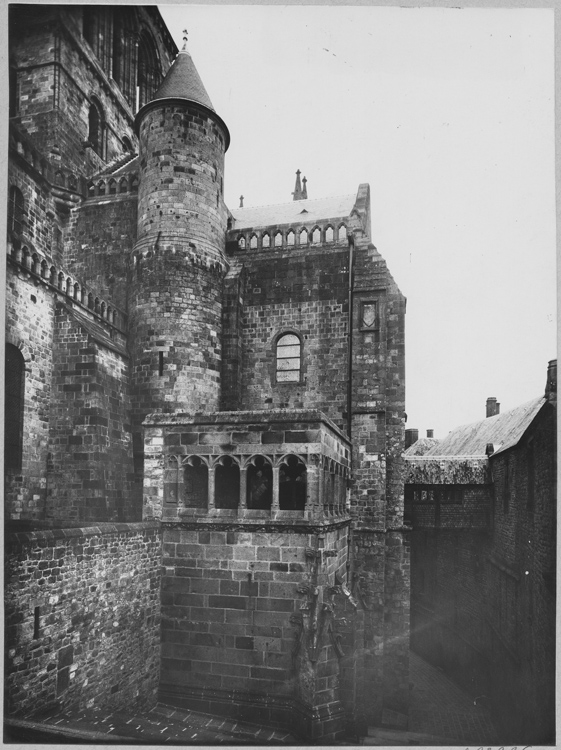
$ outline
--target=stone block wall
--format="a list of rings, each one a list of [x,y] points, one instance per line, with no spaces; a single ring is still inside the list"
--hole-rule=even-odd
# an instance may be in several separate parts
[[[319,615],[321,607],[316,591],[336,584],[335,574],[346,577],[347,545],[347,523],[335,528],[306,529],[285,524],[225,525],[216,523],[196,526],[164,524],[164,576],[162,584],[162,672],[160,698],[168,703],[204,711],[216,711],[248,720],[278,723],[291,726],[295,733],[317,739],[339,736],[344,726],[339,696],[339,668],[337,656],[327,632],[319,634],[316,652],[312,651],[311,617]]]
[[[38,251],[50,259],[57,259],[59,249],[54,241],[54,211],[48,183],[39,173],[40,165],[35,170],[16,150],[11,161],[8,181],[9,185],[8,189],[13,186],[21,191],[24,201],[24,210],[22,234],[12,238],[29,248],[30,253]]]
[[[48,155],[56,144],[63,166],[77,170],[87,176],[98,171],[105,163],[125,153],[122,138],[126,135],[132,143],[136,143],[133,125],[133,113],[115,83],[111,81],[81,34],[82,9],[76,7],[65,10],[36,6],[31,19],[19,9],[13,9],[11,21],[14,62],[18,68],[18,102],[17,121],[44,153]],[[106,157],[105,161],[90,146],[83,146],[88,137],[88,115],[91,96],[97,97],[102,107],[106,128]],[[163,49],[162,62],[166,69],[171,62]]]
[[[137,208],[137,195],[133,193],[105,197],[91,200],[81,205],[79,210],[73,212],[65,237],[65,262],[69,270],[84,282],[93,282],[101,295],[116,301],[123,310],[127,307],[130,256],[136,236]]]
[[[101,328],[81,314],[60,303],[56,311],[56,335],[53,347],[53,386],[51,396],[49,445],[50,455],[47,505],[47,517],[75,521],[141,520],[141,508],[132,506],[133,473],[128,362],[126,351],[121,344],[110,339]]]
[[[7,271],[6,312],[6,342],[17,347],[21,352],[25,363],[24,384],[23,439],[23,459],[21,471],[17,473],[7,471],[5,475],[5,513],[7,519],[30,518],[43,518],[47,494],[47,463],[52,372],[53,372],[54,302],[52,294],[42,285],[34,283],[30,275],[9,265]]]
[[[161,543],[159,527],[154,522],[69,528],[46,528],[39,531],[8,531],[5,544],[6,577],[5,686],[7,714],[26,716],[54,710],[101,708],[141,711],[155,704],[159,676]]]

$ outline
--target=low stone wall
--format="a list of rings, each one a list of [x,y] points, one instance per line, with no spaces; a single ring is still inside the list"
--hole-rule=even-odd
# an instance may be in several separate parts
[[[109,706],[135,710],[155,704],[159,676],[161,545],[159,524],[155,522],[100,524],[86,528],[57,528],[20,532],[7,530],[5,546],[6,573],[5,600],[5,693],[7,714],[27,715],[43,711]]]

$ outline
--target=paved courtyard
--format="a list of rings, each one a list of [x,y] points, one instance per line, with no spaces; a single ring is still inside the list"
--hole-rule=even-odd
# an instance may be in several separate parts
[[[454,741],[454,744],[488,746],[499,744],[498,731],[488,711],[480,705],[474,704],[474,699],[446,677],[441,671],[424,660],[412,651],[410,657],[410,681],[412,685],[411,702],[409,718],[409,731],[426,734]]]
[[[36,742],[49,740],[49,733],[56,733],[56,741],[77,744],[84,742],[103,744],[109,743],[162,745],[209,744],[292,745],[301,744],[286,731],[158,705],[146,714],[134,715],[118,712],[80,711],[54,715],[39,722],[39,718],[15,721],[8,730],[4,740],[18,742]],[[498,732],[488,712],[438,670],[411,652],[411,704],[408,730],[390,730],[372,727],[368,737],[359,739],[360,745],[463,745],[490,746],[499,744]]]

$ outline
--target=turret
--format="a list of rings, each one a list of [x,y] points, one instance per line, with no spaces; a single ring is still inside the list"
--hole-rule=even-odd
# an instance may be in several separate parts
[[[222,286],[226,265],[224,251],[227,214],[223,199],[224,154],[229,144],[228,128],[214,110],[190,55],[184,46],[153,98],[138,111],[135,126],[139,139],[139,190],[137,239],[133,253],[129,303],[133,406],[133,428],[138,475],[142,470],[142,421],[148,413],[178,410],[189,411],[213,411],[219,408],[220,393]]]

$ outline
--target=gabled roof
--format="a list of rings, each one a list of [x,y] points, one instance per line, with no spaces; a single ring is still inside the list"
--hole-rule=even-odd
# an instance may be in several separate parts
[[[546,401],[545,397],[541,396],[507,412],[487,418],[481,421],[456,428],[424,454],[422,458],[478,456],[485,456],[487,444],[492,443],[494,447],[494,454],[512,447],[517,444],[539,411]]]
[[[254,207],[230,209],[231,213],[235,220],[233,230],[289,224],[301,224],[328,219],[342,219],[349,216],[355,204],[356,194],[345,195],[321,199],[307,200],[294,200],[287,203]]]

